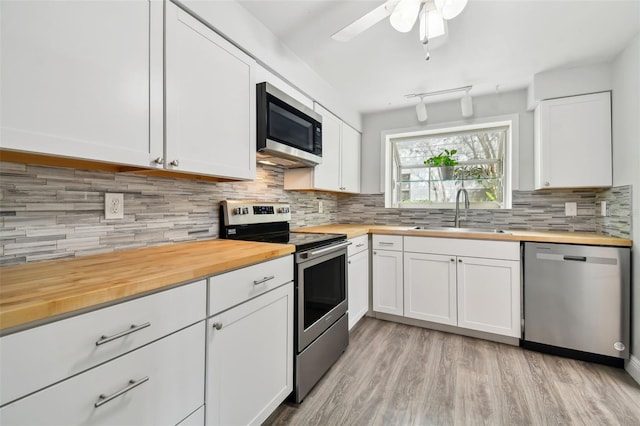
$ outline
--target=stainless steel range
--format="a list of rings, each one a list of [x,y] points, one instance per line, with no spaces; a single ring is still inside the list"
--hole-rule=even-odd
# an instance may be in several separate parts
[[[228,200],[221,203],[220,238],[292,244],[296,246],[294,269],[296,302],[294,320],[295,324],[294,359],[294,391],[292,396],[296,403],[300,403],[317,382],[345,350],[348,344],[347,292],[347,245],[346,236],[342,234],[314,234],[290,232],[291,209],[289,204],[282,203]]]

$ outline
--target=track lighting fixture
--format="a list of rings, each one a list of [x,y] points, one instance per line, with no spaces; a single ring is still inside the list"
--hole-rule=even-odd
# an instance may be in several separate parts
[[[467,89],[465,94],[461,99],[461,108],[462,116],[466,118],[471,117],[473,114],[473,109],[472,98],[469,94],[469,89]]]
[[[468,92],[472,89],[472,85],[457,88],[447,89],[438,91],[423,93],[414,93],[405,95],[406,98],[412,98],[416,97],[420,98],[420,102],[416,106],[416,112],[419,121],[423,122],[427,120],[427,116],[426,105],[424,101],[424,97],[446,94],[461,91],[465,91],[465,95],[461,99],[461,112],[463,117],[467,118],[473,116],[473,109],[472,98]],[[426,59],[428,60],[428,50]],[[425,47],[428,44],[424,44]]]
[[[424,102],[423,98],[421,98],[419,103],[416,105],[416,109],[417,117],[418,121],[423,122],[427,121],[428,117],[426,108],[426,104]]]

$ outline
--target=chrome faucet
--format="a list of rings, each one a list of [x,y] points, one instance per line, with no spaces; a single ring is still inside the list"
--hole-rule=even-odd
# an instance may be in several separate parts
[[[464,196],[464,205],[465,211],[470,208],[469,196],[467,191],[464,187],[459,189],[458,190],[456,196],[456,206],[454,224],[455,227],[458,228],[460,227],[460,196],[463,192]]]

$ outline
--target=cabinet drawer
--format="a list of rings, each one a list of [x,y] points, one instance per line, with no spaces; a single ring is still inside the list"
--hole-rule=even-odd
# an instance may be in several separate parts
[[[475,257],[510,260],[520,260],[520,243],[513,241],[499,241],[446,238],[422,237],[413,237],[407,236],[404,240],[404,251],[409,252],[437,254]]]
[[[0,416],[4,424],[19,425],[76,425],[80,424],[103,425],[143,425],[176,424],[204,404],[204,353],[205,325],[201,322],[190,327],[107,363],[0,408]],[[116,395],[127,387],[129,389],[110,400],[103,398]],[[135,386],[132,380],[141,384]],[[94,405],[103,402],[99,407]]]
[[[293,280],[293,256],[282,257],[209,278],[209,315],[215,314],[236,305]]]
[[[395,235],[382,235],[374,234],[373,237],[373,249],[389,250],[394,251],[403,251],[403,237]]]
[[[348,240],[352,243],[348,248],[348,255],[349,257],[366,250],[370,247],[369,246],[368,235],[364,235],[362,236],[356,237]]]
[[[88,313],[9,335],[0,338],[0,403],[3,404],[97,365],[203,319],[206,313],[206,286],[203,280]],[[109,341],[101,336],[117,337]]]

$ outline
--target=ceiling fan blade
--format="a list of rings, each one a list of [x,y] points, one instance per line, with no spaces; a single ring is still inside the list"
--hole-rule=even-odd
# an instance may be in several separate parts
[[[390,15],[393,8],[388,6],[387,1],[373,10],[343,28],[330,37],[334,40],[344,42],[348,41],[384,19]]]

